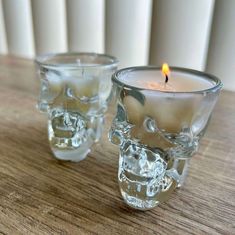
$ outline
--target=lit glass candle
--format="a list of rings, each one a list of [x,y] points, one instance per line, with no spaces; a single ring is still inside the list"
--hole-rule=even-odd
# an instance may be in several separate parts
[[[132,207],[142,210],[150,209],[167,200],[176,187],[180,187],[184,181],[190,159],[196,151],[200,140],[204,133],[212,111],[222,86],[220,80],[213,76],[201,72],[188,69],[178,68],[170,68],[166,64],[161,68],[153,67],[149,66],[128,68],[120,70],[113,75],[113,81],[117,99],[117,113],[113,121],[109,135],[110,141],[119,145],[120,153],[118,177],[121,193],[126,203]]]

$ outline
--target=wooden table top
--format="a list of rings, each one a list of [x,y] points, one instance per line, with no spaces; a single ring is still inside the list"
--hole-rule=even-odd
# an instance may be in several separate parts
[[[32,61],[2,56],[0,60],[0,233],[9,234],[120,234],[235,234],[235,93],[223,91],[217,104],[207,132],[201,143],[199,151],[192,159],[188,177],[183,188],[175,192],[169,201],[150,211],[142,212],[133,210],[125,205],[120,195],[117,180],[118,152],[117,147],[108,142],[106,135],[111,118],[111,114],[107,115],[106,133],[99,144],[95,145],[92,151],[86,159],[79,163],[62,162],[57,160],[52,156],[47,139],[47,121],[46,116],[38,112],[35,107],[38,84],[36,80],[34,66]]]

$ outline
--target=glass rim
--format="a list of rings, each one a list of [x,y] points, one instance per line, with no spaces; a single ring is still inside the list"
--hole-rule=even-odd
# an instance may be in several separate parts
[[[90,52],[66,52],[64,53],[49,53],[38,55],[35,59],[35,63],[46,68],[59,69],[76,69],[93,68],[97,68],[102,67],[107,68],[115,66],[117,66],[118,62],[119,62],[116,57],[106,54]],[[55,58],[58,56],[66,57],[67,56],[87,56],[85,55],[89,56],[98,57],[102,57],[106,58],[110,60],[110,62],[98,64],[83,65],[73,64],[66,64],[66,65],[59,63],[48,62],[49,59]]]
[[[215,85],[207,89],[192,91],[165,91],[148,88],[143,88],[127,84],[127,83],[123,82],[118,78],[121,76],[129,72],[136,71],[143,71],[147,70],[152,71],[152,70],[161,71],[162,68],[158,66],[154,66],[148,65],[150,66],[137,66],[124,68],[117,71],[112,75],[112,79],[113,83],[115,83],[121,86],[123,86],[130,89],[134,89],[142,91],[149,91],[162,93],[171,94],[198,94],[205,93],[214,92],[218,90],[222,90],[223,84],[219,78],[211,74],[196,70],[182,67],[178,67],[170,66],[170,70],[172,71],[183,72],[181,73],[196,75],[202,77],[206,77],[206,78],[215,82]]]

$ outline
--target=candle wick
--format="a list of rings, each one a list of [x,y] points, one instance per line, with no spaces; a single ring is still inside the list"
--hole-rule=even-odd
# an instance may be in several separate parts
[[[168,76],[169,75],[165,74],[165,83],[169,82],[168,81]]]

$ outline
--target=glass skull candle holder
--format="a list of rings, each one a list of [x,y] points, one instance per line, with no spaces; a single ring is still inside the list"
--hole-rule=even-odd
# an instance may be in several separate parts
[[[117,107],[117,112],[112,124],[109,134],[109,140],[120,148],[118,179],[121,193],[124,200],[131,207],[142,210],[150,209],[167,200],[175,188],[183,185],[190,159],[197,150],[199,142],[205,131],[212,111],[222,86],[220,80],[213,76],[200,72],[192,70],[180,68],[172,68],[170,75],[165,78],[162,73],[159,67],[136,67],[123,69],[116,72],[112,78],[114,85]]]
[[[98,141],[101,136],[104,122],[104,116],[110,99],[112,86],[111,77],[117,67],[117,62],[116,58],[106,55],[90,53],[66,53],[62,54],[53,54],[41,56],[36,59],[39,72],[38,72],[41,84],[39,98],[37,106],[39,110],[48,114],[48,135],[51,148],[56,158],[63,160],[79,161],[85,158],[94,142]]]

